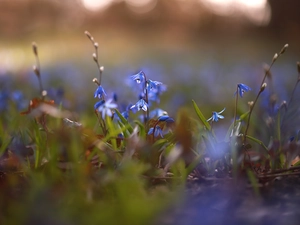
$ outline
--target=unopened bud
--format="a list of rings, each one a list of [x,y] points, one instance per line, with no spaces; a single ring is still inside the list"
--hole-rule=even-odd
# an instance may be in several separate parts
[[[34,42],[32,42],[32,48],[35,55],[38,55],[37,44]]]
[[[280,106],[280,108],[285,108],[283,109],[287,110],[287,102],[285,101],[283,101]]]
[[[95,62],[97,62],[97,57],[96,53],[93,53],[92,56]]]
[[[97,78],[94,78],[92,81],[99,86],[100,86],[100,84]]]
[[[277,60],[278,56],[278,54],[276,52],[275,54],[272,61],[275,62]]]
[[[266,75],[269,79],[272,79],[272,75],[270,70],[270,66],[268,64],[264,64],[263,67],[264,70]]]
[[[40,75],[39,69],[34,65],[33,68],[34,73],[39,77]]]
[[[93,42],[94,42],[94,39],[88,31],[86,31],[84,32],[89,39]]]
[[[98,46],[98,43],[96,42],[94,44],[94,46],[97,50]]]
[[[288,44],[285,44],[283,48],[281,49],[280,54],[283,54],[289,46]]]
[[[42,94],[43,97],[47,96],[47,91],[45,90],[43,90],[41,94]]]
[[[261,87],[260,92],[263,92],[267,86],[267,83],[263,83]]]
[[[104,67],[102,66],[99,68],[102,73],[104,71]]]
[[[253,101],[249,101],[248,104],[248,105],[251,110],[254,104],[254,102]]]

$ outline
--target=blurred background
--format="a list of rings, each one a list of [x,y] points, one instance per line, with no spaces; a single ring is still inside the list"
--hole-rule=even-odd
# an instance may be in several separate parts
[[[144,71],[150,79],[160,81],[167,85],[168,90],[161,98],[161,107],[174,116],[178,107],[185,106],[191,107],[191,99],[195,99],[208,118],[212,111],[219,111],[226,107],[225,116],[233,116],[234,94],[237,83],[244,83],[253,88],[253,93],[245,95],[241,110],[247,110],[247,101],[253,100],[257,92],[264,73],[263,68],[264,63],[270,64],[275,53],[280,51],[284,44],[288,43],[290,47],[280,60],[276,62],[272,70],[274,89],[277,93],[279,103],[288,98],[297,79],[297,68],[296,63],[299,59],[300,45],[300,1],[290,0],[75,0],[0,0],[0,73],[2,90],[5,79],[12,86],[16,85],[29,98],[37,95],[38,83],[32,71],[35,60],[31,46],[32,40],[38,44],[41,67],[42,79],[48,92],[57,97],[68,99],[65,103],[65,107],[78,111],[92,109],[94,103],[93,96],[95,86],[91,79],[98,76],[98,70],[92,58],[93,46],[84,33],[87,29],[99,44],[99,61],[105,68],[102,84],[109,96],[117,94],[119,102],[126,104],[136,102],[137,97],[128,84],[128,77],[140,70]]]

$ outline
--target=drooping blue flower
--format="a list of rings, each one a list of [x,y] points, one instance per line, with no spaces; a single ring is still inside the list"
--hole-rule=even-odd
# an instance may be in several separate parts
[[[225,111],[225,107],[223,110],[219,112],[214,112],[216,111],[212,112],[212,117],[211,117],[206,121],[210,121],[211,120],[216,122],[220,119],[225,119],[223,118],[225,117],[220,114],[223,113]]]
[[[252,90],[249,86],[245,85],[246,84],[239,83],[237,86],[237,93],[236,91],[235,94],[237,94],[238,91],[238,93],[240,96],[241,97],[243,97],[244,93],[249,91]]]
[[[147,111],[148,109],[148,104],[143,100],[145,99],[140,99],[136,104],[130,107],[130,109],[134,112],[136,110],[140,111],[142,109],[143,111]]]
[[[163,92],[167,90],[167,87],[163,83],[155,81],[150,81],[149,85],[147,86],[148,94],[148,100],[151,101],[159,103],[160,101],[160,96]]]
[[[132,79],[137,83],[139,84],[145,82],[145,75],[143,71],[140,71],[140,72],[136,74],[131,76],[131,80]]]
[[[148,134],[149,135],[153,134],[154,131],[154,137],[158,137],[159,136],[163,137],[162,129],[161,129],[159,125],[155,126],[153,129],[153,127],[149,129]]]
[[[166,123],[174,122],[174,119],[168,116],[169,115],[165,115],[160,117],[157,119],[160,121],[168,122]]]
[[[150,118],[158,117],[162,116],[167,115],[169,114],[165,111],[159,108],[157,108],[151,111],[149,117],[150,115]]]
[[[101,85],[99,86],[98,86],[94,94],[94,98],[98,98],[100,99],[104,96],[102,95],[106,95],[106,93]]]
[[[96,110],[102,105],[105,103],[105,100],[102,100],[98,101],[94,106],[95,111]]]
[[[107,116],[111,117],[112,115],[112,109],[113,109],[117,108],[117,104],[112,102],[113,100],[114,99],[110,99],[106,101],[104,100],[100,101],[99,107],[96,109],[102,114],[102,118],[105,119],[105,116]]]
[[[147,87],[148,91],[152,90],[153,89],[157,89],[158,87],[158,86],[162,85],[162,82],[157,81],[153,81],[149,79],[147,81]]]

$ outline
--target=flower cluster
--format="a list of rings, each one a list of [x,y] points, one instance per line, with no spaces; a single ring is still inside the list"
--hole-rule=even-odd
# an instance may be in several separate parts
[[[154,124],[152,128],[151,126],[148,132],[148,135],[153,135],[155,137],[161,136],[159,137],[163,138],[163,130],[164,126],[174,122],[174,119],[166,115],[163,115],[158,118]]]
[[[150,119],[149,107],[151,106],[151,102],[155,102],[159,103],[160,101],[160,95],[166,90],[166,86],[161,82],[157,81],[154,81],[150,79],[147,79],[146,74],[142,71],[141,71],[136,74],[131,76],[130,78],[137,84],[138,84],[141,91],[139,93],[139,99],[135,104],[130,107],[130,110],[134,113],[138,111],[143,110],[147,114],[145,118],[145,122]]]

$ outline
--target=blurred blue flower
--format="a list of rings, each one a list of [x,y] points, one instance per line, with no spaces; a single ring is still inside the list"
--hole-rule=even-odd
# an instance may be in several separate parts
[[[94,105],[94,109],[96,110],[102,105],[105,103],[105,100],[101,100]]]
[[[159,121],[163,121],[169,123],[170,122],[174,122],[174,119],[166,115],[164,115],[158,118]]]
[[[157,89],[158,86],[162,85],[162,83],[157,81],[153,81],[149,79],[147,81],[147,87],[148,91],[152,90],[153,89]]]
[[[138,111],[142,109],[143,111],[147,111],[148,109],[148,104],[142,99],[140,99],[136,104],[130,107],[130,109],[134,112],[135,110],[139,110]]]
[[[143,71],[140,71],[140,72],[136,74],[131,76],[131,80],[132,79],[137,83],[139,84],[145,82],[145,75]]]
[[[238,94],[241,96],[239,97],[243,97],[243,94],[246,92],[250,91],[252,89],[250,87],[244,84],[240,83],[237,85],[237,89],[238,89],[236,93],[235,91],[235,94],[237,94],[238,91]]]
[[[149,101],[153,101],[159,103],[160,101],[160,96],[162,93],[163,92],[167,90],[167,89],[166,85],[165,85],[160,82],[157,82],[160,84],[155,84],[156,81],[150,85],[148,85],[148,99]],[[150,87],[152,88],[149,88]]]
[[[212,117],[211,117],[206,121],[210,121],[211,120],[216,122],[220,119],[225,119],[223,118],[225,117],[220,114],[223,113],[225,111],[225,107],[222,111],[218,112],[212,112]]]
[[[94,98],[95,98],[99,97],[97,98],[101,99],[103,95],[106,95],[106,93],[101,85],[99,86],[98,86],[94,94]]]
[[[18,110],[20,110],[25,109],[27,105],[27,101],[26,101],[22,92],[18,90],[11,92],[11,100],[15,103]]]
[[[114,99],[110,99],[106,101],[104,100],[103,100],[99,102],[98,101],[99,105],[99,107],[96,102],[95,107],[97,104],[97,110],[102,113],[102,117],[104,120],[106,115],[107,116],[111,117],[113,113],[112,114],[112,109],[113,109],[117,108],[117,104],[112,102],[113,100]]]
[[[165,111],[159,108],[156,109],[151,111],[149,116],[151,117],[149,118],[159,117],[164,115],[168,115],[169,114]]]
[[[9,96],[9,92],[5,90],[0,90],[0,111],[2,111],[6,110],[8,106]]]
[[[162,129],[161,129],[159,125],[155,126],[153,129],[153,127],[149,129],[148,134],[149,135],[153,134],[154,131],[154,137],[158,137],[159,136],[163,137]]]

